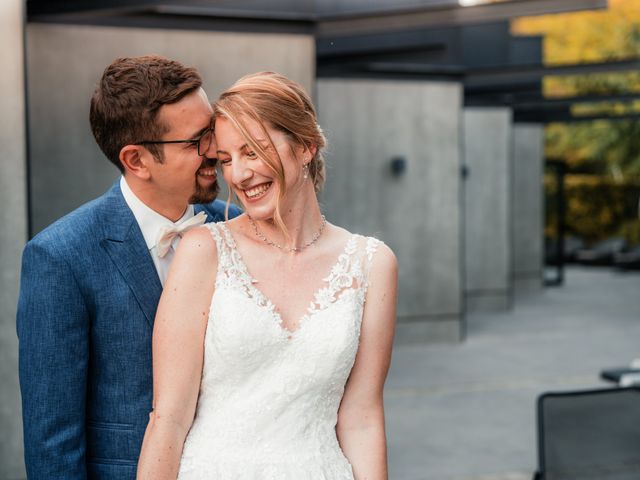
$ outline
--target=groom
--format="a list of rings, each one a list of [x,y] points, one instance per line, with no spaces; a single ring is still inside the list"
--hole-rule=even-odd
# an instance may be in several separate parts
[[[134,479],[139,452],[152,403],[151,339],[155,313],[173,252],[183,230],[206,221],[223,221],[225,204],[216,199],[215,143],[211,126],[212,111],[197,70],[159,56],[118,59],[108,66],[91,100],[90,121],[94,137],[107,158],[122,172],[122,177],[102,196],[72,212],[37,235],[24,249],[20,295],[17,316],[26,467],[29,480]],[[238,208],[231,206],[230,217],[239,214]]]

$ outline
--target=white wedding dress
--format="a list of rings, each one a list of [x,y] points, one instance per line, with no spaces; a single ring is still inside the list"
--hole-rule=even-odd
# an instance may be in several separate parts
[[[249,273],[225,224],[208,224],[218,249],[218,269],[205,338],[203,372],[195,419],[185,442],[178,480],[353,480],[352,468],[339,446],[335,430],[339,405],[356,355],[367,283],[367,272],[379,240],[352,235],[295,331],[285,329],[275,307],[261,292]]]

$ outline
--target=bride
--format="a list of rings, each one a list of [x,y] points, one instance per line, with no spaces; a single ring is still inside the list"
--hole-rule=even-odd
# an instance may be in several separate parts
[[[138,469],[138,479],[295,480],[387,479],[387,471],[383,400],[383,386],[390,362],[395,319],[397,264],[393,252],[378,240],[357,235],[329,223],[321,213],[317,195],[324,181],[323,149],[325,142],[311,100],[299,85],[278,74],[263,72],[244,77],[222,94],[215,106],[215,131],[218,159],[225,181],[243,205],[246,213],[228,222],[203,226],[187,233],[178,247],[156,316],[153,341],[154,405],[144,439]]]

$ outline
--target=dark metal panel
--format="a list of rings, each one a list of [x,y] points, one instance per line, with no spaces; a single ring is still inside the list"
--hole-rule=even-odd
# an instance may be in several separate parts
[[[376,15],[407,11],[423,10],[459,7],[457,0],[271,0],[267,1],[261,0],[28,0],[29,15],[65,13],[93,10],[110,10],[122,8],[138,9],[142,6],[155,5],[166,9],[172,14],[197,14],[205,16],[232,16],[262,18],[278,16],[291,16],[297,18],[343,18],[361,15]]]
[[[161,29],[172,29],[214,31],[299,34],[313,35],[315,29],[314,22],[272,19],[232,18],[180,15],[158,14],[152,11],[144,10],[136,12],[103,13],[97,16],[91,12],[73,13],[61,15],[39,15],[32,19],[31,23],[48,23],[138,28]]]
[[[315,21],[319,18],[317,12],[313,7],[312,3],[306,2],[292,3],[291,1],[281,0],[275,3],[257,2],[232,3],[226,2],[200,2],[192,0],[187,3],[183,2],[176,4],[176,2],[158,6],[154,9],[155,13],[163,14],[231,18],[242,18],[258,20],[262,19],[271,20],[276,19],[280,20]]]
[[[518,60],[520,64],[539,65],[541,61],[540,41],[537,37],[521,39],[510,35],[508,22],[495,22],[486,24],[411,30],[400,32],[321,38],[317,39],[318,71],[325,71],[327,67],[342,65],[346,72],[354,68],[349,64],[376,63],[367,70],[374,71],[386,70],[397,73],[414,74],[433,73],[436,69],[441,70],[445,65],[459,70],[464,67],[482,72],[505,69],[512,66],[513,51],[519,51]],[[526,48],[512,46],[513,41],[526,45]]]
[[[573,116],[568,109],[559,109],[555,111],[548,111],[530,110],[526,111],[514,110],[513,117],[515,123],[570,123],[591,121],[600,120],[610,120],[614,121],[619,120],[640,119],[640,114],[608,115]]]
[[[617,102],[624,102],[626,103],[640,100],[640,92],[635,93],[606,95],[590,95],[569,97],[555,98],[540,97],[537,99],[525,99],[517,98],[513,103],[514,107],[519,109],[554,108],[579,104],[603,104]]]
[[[84,12],[91,12],[95,15],[104,13],[131,12],[139,11],[159,4],[160,0],[26,0],[27,12],[27,17],[30,22],[35,16],[44,15],[66,14]]]
[[[510,20],[512,18],[590,9],[599,9],[607,7],[607,0],[511,0],[505,2],[467,7],[434,8],[430,9],[416,9],[395,13],[391,11],[384,14],[361,14],[357,17],[328,19],[324,18],[318,25],[318,37],[360,34],[370,32],[401,31],[407,29],[472,24]]]
[[[322,78],[347,78],[372,79],[415,80],[424,80],[453,81],[462,82],[464,75],[464,69],[456,66],[443,64],[421,64],[416,68],[412,68],[404,70],[394,63],[374,62],[365,62],[361,63],[349,63],[348,69],[341,65],[323,63],[322,66],[317,66],[316,73],[317,77]]]
[[[366,53],[383,53],[391,51],[406,51],[417,50],[434,45],[448,45],[457,40],[458,30],[452,27],[421,29],[406,30],[392,33],[386,32],[336,37],[319,37],[316,42],[316,51],[319,58],[326,58],[334,56],[355,55]]]
[[[64,14],[91,11],[99,15],[103,12],[123,11],[134,12],[149,7],[156,7],[156,13],[165,13],[173,15],[196,15],[212,17],[320,21],[319,34],[339,32],[396,30],[414,26],[447,25],[502,20],[518,16],[531,15],[581,9],[604,8],[607,0],[504,0],[498,3],[468,7],[460,7],[457,0],[271,0],[267,2],[263,0],[27,0],[27,10],[29,21],[40,15]]]
[[[510,37],[509,48],[509,64],[514,65],[529,65],[534,63],[534,59],[539,60],[543,58],[543,36],[516,36],[514,37]]]
[[[237,15],[241,16],[254,15],[261,17],[276,15],[283,15],[302,16],[319,19],[346,18],[363,15],[384,15],[401,11],[413,11],[417,9],[428,10],[436,8],[459,8],[458,0],[268,0],[216,0],[163,0],[175,13],[182,9],[186,12],[193,9],[198,9],[204,15],[217,15],[221,14],[225,16]]]
[[[522,81],[541,80],[544,76],[555,75],[583,75],[593,73],[635,71],[640,70],[640,59],[632,59],[609,62],[600,62],[565,65],[545,66],[541,64],[523,65],[509,65],[502,68],[487,68],[469,69],[465,86],[472,88]]]
[[[510,60],[510,27],[507,21],[494,23],[473,25],[465,25],[459,29],[462,40],[463,49],[460,53],[460,63],[469,68],[501,66],[509,64]]]

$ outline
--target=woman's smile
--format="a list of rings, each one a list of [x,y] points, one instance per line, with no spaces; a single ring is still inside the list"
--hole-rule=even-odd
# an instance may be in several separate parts
[[[267,182],[242,190],[246,198],[250,201],[254,201],[259,199],[263,197],[270,188],[274,182]]]

